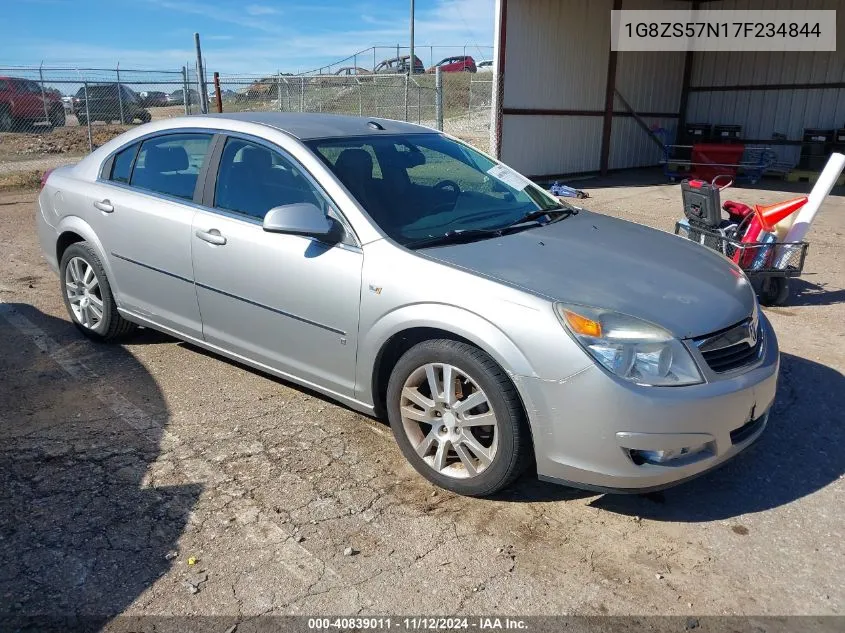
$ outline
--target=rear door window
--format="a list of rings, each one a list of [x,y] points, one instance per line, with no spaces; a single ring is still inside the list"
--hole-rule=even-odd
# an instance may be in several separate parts
[[[184,133],[154,137],[143,142],[139,151],[131,177],[130,183],[133,187],[189,200],[193,198],[199,172],[205,160],[212,137],[212,134]]]

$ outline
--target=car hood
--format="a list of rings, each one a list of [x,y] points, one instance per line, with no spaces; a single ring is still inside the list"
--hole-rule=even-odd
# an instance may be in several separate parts
[[[755,304],[754,292],[742,271],[720,254],[687,240],[637,224],[584,210],[554,223],[497,238],[468,243],[428,248],[416,251],[425,256],[508,284],[550,299],[609,309],[643,319],[663,327],[679,338],[695,337],[729,327],[750,316]]]

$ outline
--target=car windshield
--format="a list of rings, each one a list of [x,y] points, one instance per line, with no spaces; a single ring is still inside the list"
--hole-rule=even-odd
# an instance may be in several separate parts
[[[428,134],[392,135],[314,140],[306,143],[323,160],[385,233],[400,244],[409,245],[447,234],[492,231],[507,227],[531,214],[563,208],[559,201],[510,168],[497,163],[464,144],[437,133]]]

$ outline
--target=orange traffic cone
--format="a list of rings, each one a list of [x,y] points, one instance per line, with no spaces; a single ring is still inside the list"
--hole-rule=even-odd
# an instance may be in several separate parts
[[[796,197],[796,198],[766,206],[755,205],[754,210],[763,231],[773,233],[776,224],[802,207],[807,203],[808,199],[806,196]]]

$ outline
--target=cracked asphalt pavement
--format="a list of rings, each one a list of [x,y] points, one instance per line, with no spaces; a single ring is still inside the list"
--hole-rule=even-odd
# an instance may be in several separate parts
[[[247,618],[261,614],[772,614],[841,614],[845,597],[845,479],[845,379],[845,273],[841,257],[845,219],[845,199],[832,197],[811,232],[806,276],[794,283],[790,305],[767,310],[781,341],[783,372],[774,414],[763,438],[749,451],[715,472],[663,493],[640,496],[599,495],[541,483],[529,473],[496,500],[467,499],[432,487],[405,464],[387,426],[316,395],[145,329],[120,346],[88,342],[70,324],[60,298],[58,281],[40,257],[33,222],[35,191],[0,194],[0,418],[0,615],[7,624],[22,616],[213,615]],[[577,183],[592,193],[590,208],[668,230],[681,211],[679,187],[654,184],[623,179]],[[747,202],[771,202],[789,196],[783,192],[736,188],[730,197]]]

